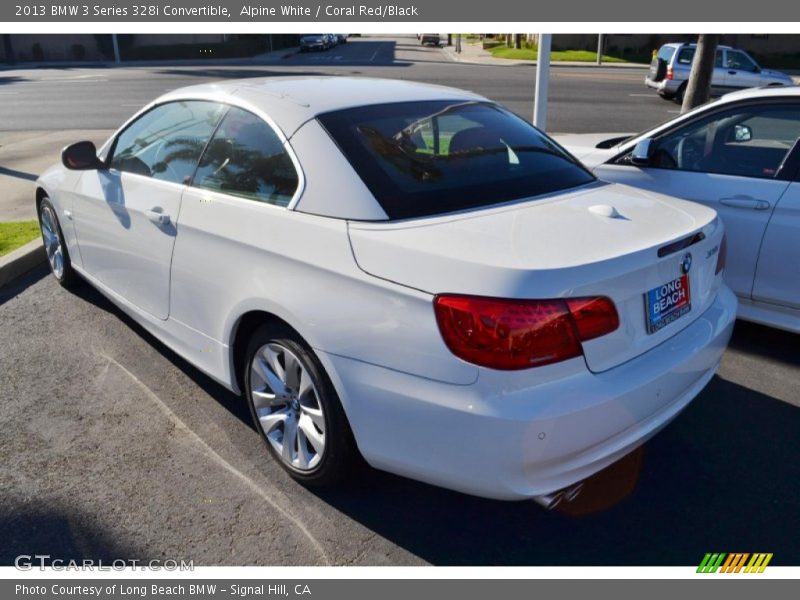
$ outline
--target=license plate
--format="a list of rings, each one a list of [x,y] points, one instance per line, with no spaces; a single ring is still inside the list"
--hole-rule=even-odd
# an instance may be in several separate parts
[[[655,333],[687,313],[691,310],[691,300],[688,274],[684,274],[678,278],[650,290],[645,294],[646,322],[648,334]]]

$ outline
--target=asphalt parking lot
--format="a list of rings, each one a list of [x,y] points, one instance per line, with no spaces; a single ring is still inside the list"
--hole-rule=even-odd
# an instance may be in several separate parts
[[[37,553],[66,558],[192,559],[196,564],[527,565],[691,565],[709,551],[773,551],[775,565],[795,564],[800,551],[797,529],[800,438],[800,380],[796,336],[740,322],[717,377],[687,410],[640,452],[588,482],[585,493],[561,512],[548,512],[533,503],[504,503],[472,498],[365,468],[351,485],[333,491],[311,492],[292,482],[268,456],[252,426],[244,403],[183,361],[132,322],[87,285],[72,294],[60,288],[43,268],[0,292],[0,387],[5,406],[0,415],[0,540],[0,564],[12,564],[16,555]]]
[[[324,492],[310,491],[292,481],[269,457],[253,426],[245,403],[182,360],[86,285],[71,293],[61,289],[42,267],[0,291],[0,509],[0,565],[12,564],[18,554],[50,554],[54,559],[192,559],[196,565],[693,565],[707,552],[773,552],[772,565],[796,564],[800,553],[797,522],[800,506],[800,356],[796,335],[739,321],[716,378],[675,422],[633,455],[590,480],[577,502],[550,513],[532,502],[504,503],[469,497],[366,468],[349,485]],[[404,40],[385,40],[370,48],[351,41],[340,52],[288,57],[289,67],[151,68],[79,72],[61,90],[62,113],[45,93],[50,71],[15,74],[23,80],[0,86],[0,130],[22,132],[109,128],[164,89],[244,72],[388,72],[482,91],[522,113],[528,110],[533,70],[528,67],[504,67],[489,81],[486,66],[453,64],[436,49],[418,50]],[[673,107],[657,98],[641,97],[639,75],[578,68],[553,77],[551,117],[554,131],[636,130],[668,117]]]

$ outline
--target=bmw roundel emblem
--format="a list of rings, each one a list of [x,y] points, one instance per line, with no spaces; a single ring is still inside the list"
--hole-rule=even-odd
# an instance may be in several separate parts
[[[691,253],[686,253],[682,259],[680,265],[682,274],[686,274],[690,271],[692,263],[692,257]]]

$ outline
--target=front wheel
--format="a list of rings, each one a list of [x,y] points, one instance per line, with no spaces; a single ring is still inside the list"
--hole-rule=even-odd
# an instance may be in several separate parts
[[[248,345],[245,378],[245,390],[253,419],[271,454],[292,477],[303,484],[315,486],[333,485],[343,480],[356,463],[358,454],[350,427],[337,395],[320,362],[299,336],[286,326],[262,325],[253,335]]]
[[[45,250],[51,272],[60,285],[66,288],[72,287],[77,283],[78,277],[71,265],[70,258],[56,214],[55,209],[48,197],[44,197],[41,201],[39,207],[39,221]]]

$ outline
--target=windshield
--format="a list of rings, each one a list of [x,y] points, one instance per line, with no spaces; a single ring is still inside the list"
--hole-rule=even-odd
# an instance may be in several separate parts
[[[593,181],[594,177],[570,155],[553,141],[524,120],[496,105],[486,102],[427,101],[390,104],[354,108],[325,114],[318,118],[391,219],[410,218],[496,204],[574,187]]]

